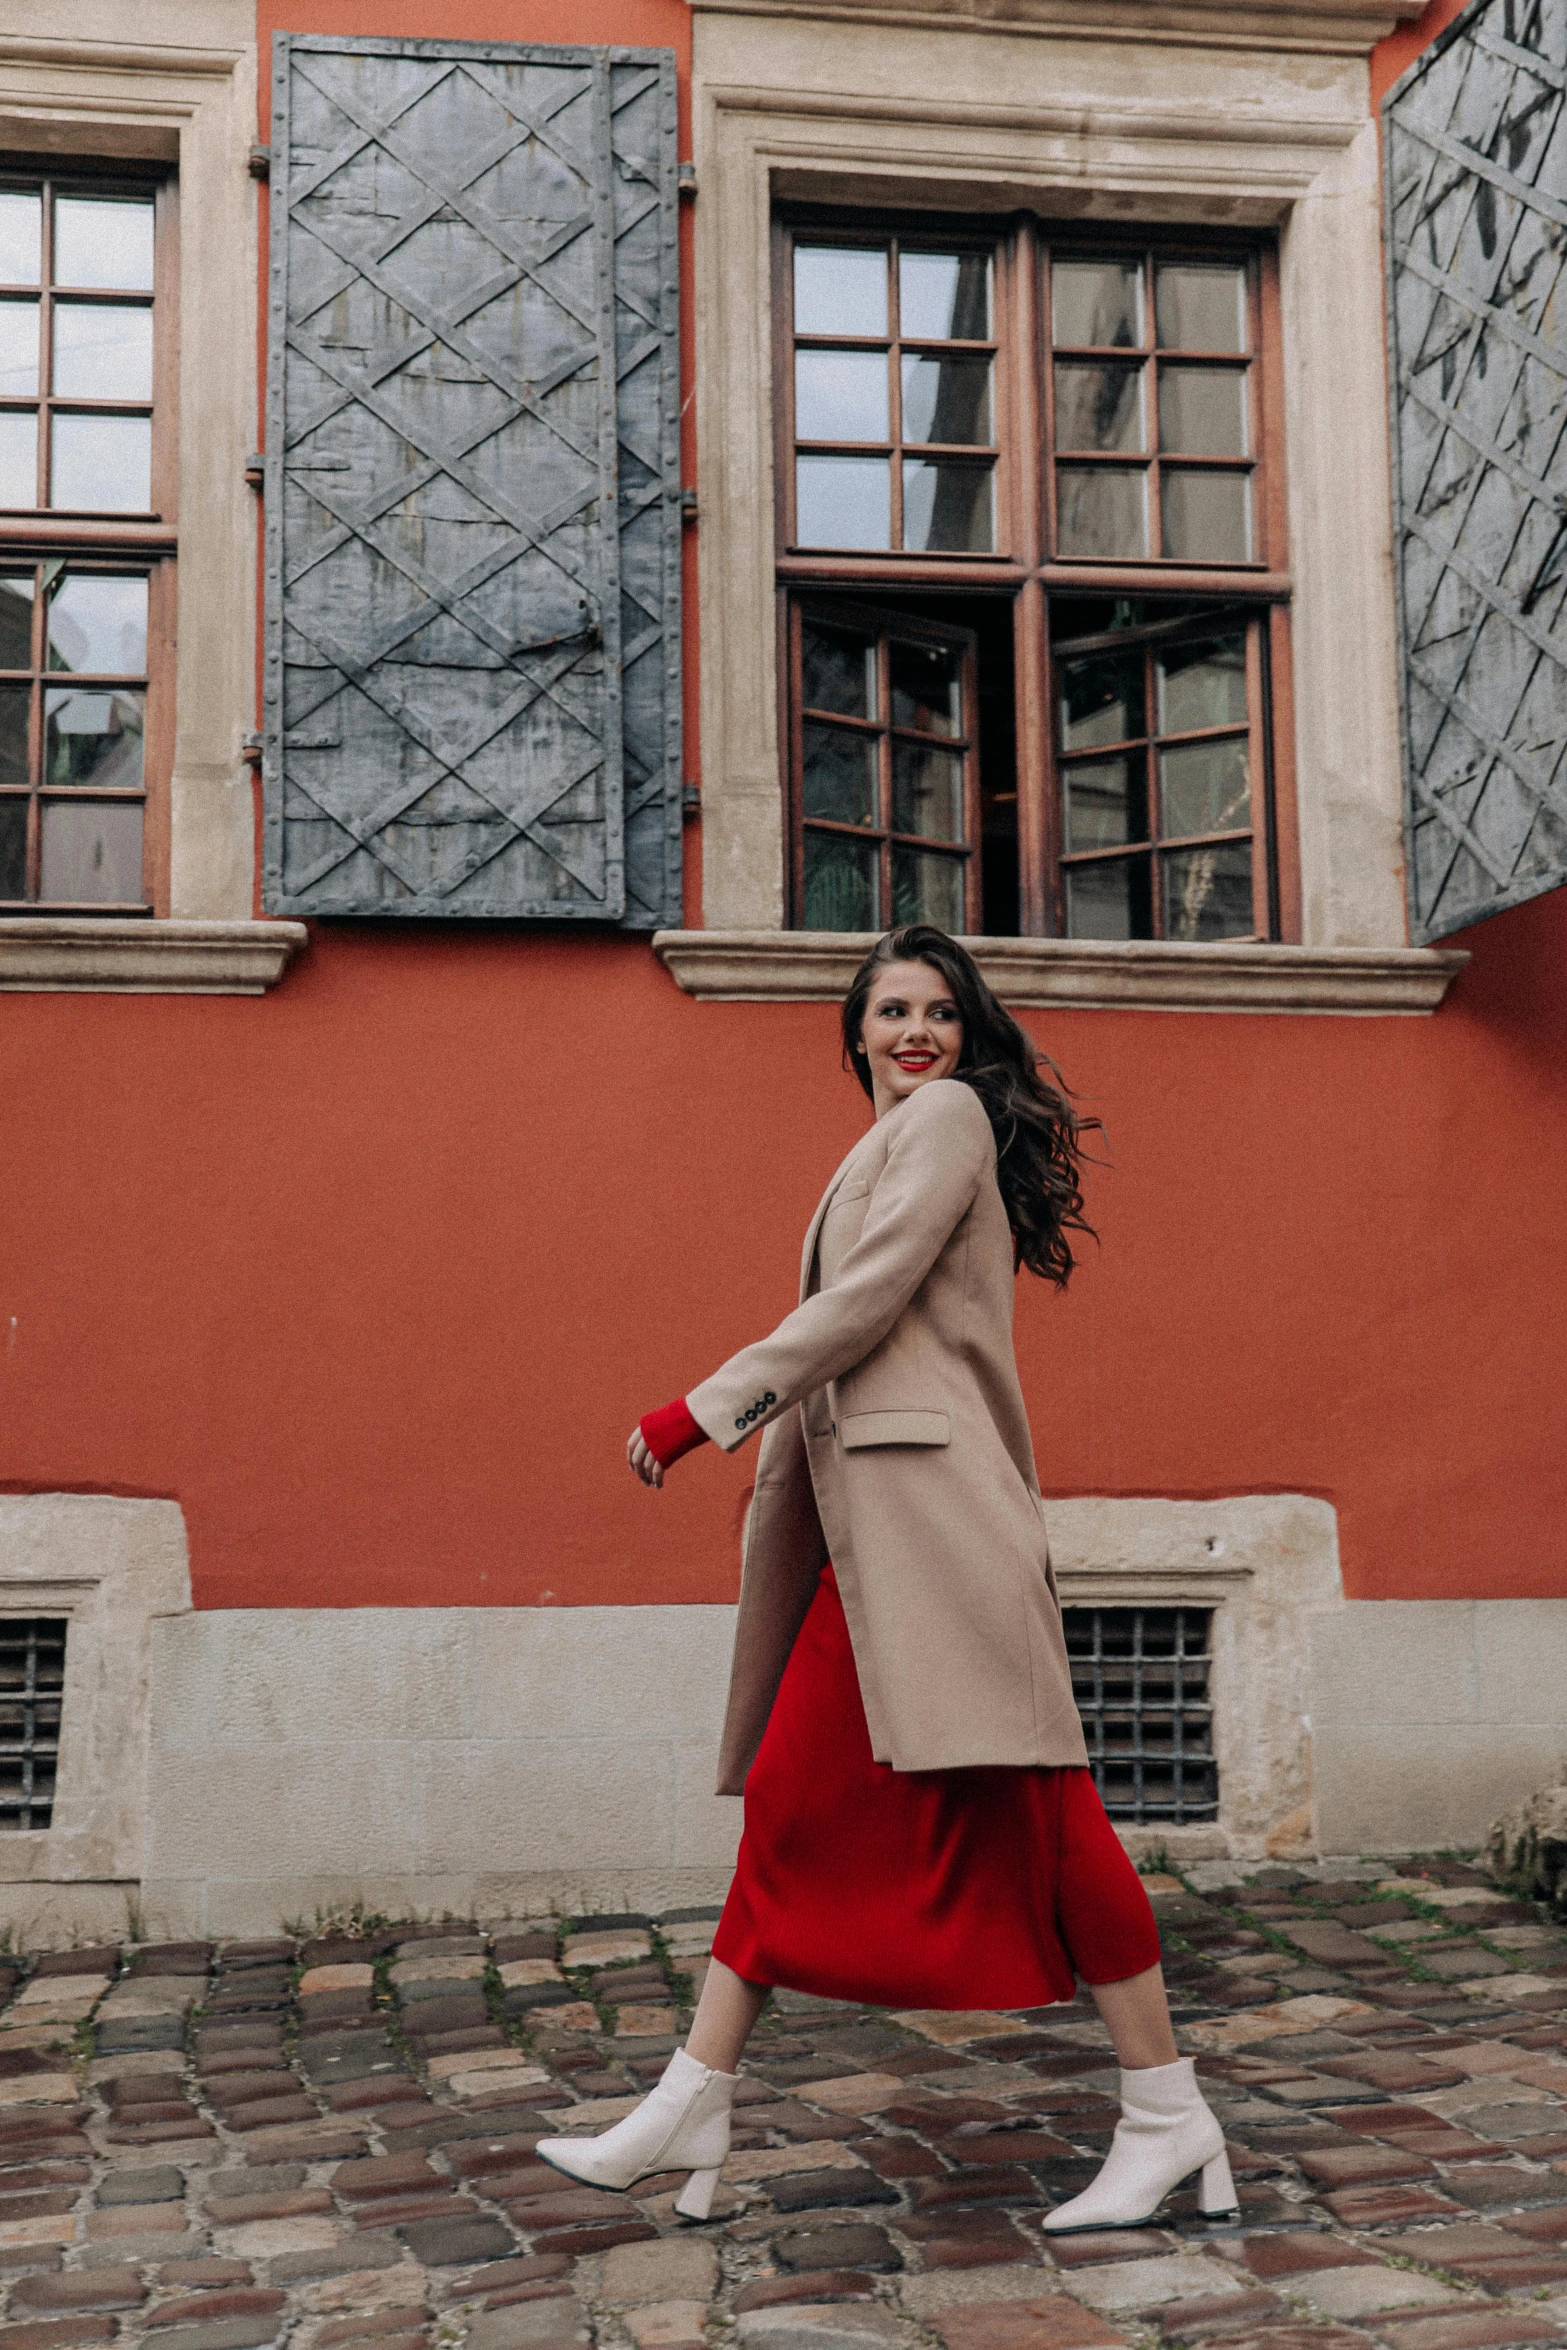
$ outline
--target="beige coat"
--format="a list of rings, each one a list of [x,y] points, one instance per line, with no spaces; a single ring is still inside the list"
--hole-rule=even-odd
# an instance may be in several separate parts
[[[740,1793],[823,1563],[831,1557],[844,1603],[874,1755],[902,1772],[986,1765],[1083,1765],[1087,1756],[1072,1691],[1033,1455],[1012,1345],[1013,1254],[988,1117],[974,1090],[958,1080],[933,1080],[893,1108],[854,1147],[833,1178],[805,1236],[799,1305],[769,1337],[741,1351],[687,1397],[692,1416],[728,1452],[765,1425],[746,1545],[728,1709],[720,1756],[719,1793]]]

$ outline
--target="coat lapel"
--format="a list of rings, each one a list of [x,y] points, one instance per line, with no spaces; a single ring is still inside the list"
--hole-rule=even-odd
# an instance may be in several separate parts
[[[809,1285],[821,1224],[837,1190],[876,1131],[874,1126],[867,1135],[862,1136],[840,1164],[823,1193],[806,1232],[802,1252],[799,1297],[803,1304],[809,1293]]]

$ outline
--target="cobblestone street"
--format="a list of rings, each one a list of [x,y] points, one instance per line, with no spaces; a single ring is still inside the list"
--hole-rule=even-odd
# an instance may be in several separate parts
[[[1207,2228],[1185,2203],[1148,2231],[1044,2242],[1039,2219],[1091,2177],[1114,2125],[1116,2073],[1088,2004],[1010,2015],[892,2015],[781,1993],[756,2033],[714,2221],[686,2228],[671,2216],[678,2178],[652,2178],[627,2197],[578,2188],[532,2158],[539,2135],[611,2123],[659,2073],[704,1965],[714,1915],[413,1927],[316,1939],[82,1950],[0,1962],[0,2256],[8,2302],[0,2350],[150,2342],[165,2350],[410,2349],[541,2350],[588,2343],[671,2350],[736,2340],[757,2350],[1072,2350],[1222,2338],[1237,2350],[1472,2350],[1567,2339],[1567,1935],[1460,1863],[1440,1860],[1320,1877],[1280,1868],[1153,1878],[1180,2037],[1225,2123],[1244,2208],[1240,2226]]]

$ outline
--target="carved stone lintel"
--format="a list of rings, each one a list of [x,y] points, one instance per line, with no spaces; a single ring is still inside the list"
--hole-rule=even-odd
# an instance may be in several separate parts
[[[160,921],[130,917],[0,918],[0,992],[59,992],[261,994],[277,983],[292,958],[307,944],[308,932],[303,923],[275,921]]]
[[[1426,0],[1329,0],[1327,5],[1307,8],[1297,0],[1098,0],[1091,26],[1085,24],[1081,0],[691,0],[694,11],[933,26],[953,31],[1037,34],[1106,40],[1156,41],[1364,54],[1402,22],[1419,14]]]
[[[966,941],[996,993],[1013,1006],[1267,1013],[1412,1014],[1433,1012],[1470,957],[1461,949],[1317,948],[1253,943],[1098,942],[1023,938],[977,938]],[[653,947],[684,992],[713,1000],[841,1000],[874,934],[716,930],[656,932]]]

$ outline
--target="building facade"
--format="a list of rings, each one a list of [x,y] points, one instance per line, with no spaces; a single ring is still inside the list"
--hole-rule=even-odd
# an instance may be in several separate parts
[[[1466,1844],[1567,1760],[1561,1195],[1567,1179],[1567,553],[1561,516],[1562,0],[1128,0],[932,5],[916,0],[259,0],[21,0],[0,48],[0,1064],[0,1913],[29,1933],[254,1932],[353,1901],[399,1913],[691,1901],[725,1884],[741,1808],[709,1792],[753,1454],[695,1456],[652,1496],[624,1473],[625,1432],[788,1308],[809,1209],[867,1113],[839,1058],[834,1004],[870,933],[916,915],[959,929],[1103,1130],[1083,1262],[1066,1296],[1019,1286],[1017,1340],[1080,1688],[1107,1796],[1132,1845],[1191,1857],[1371,1853]]]

